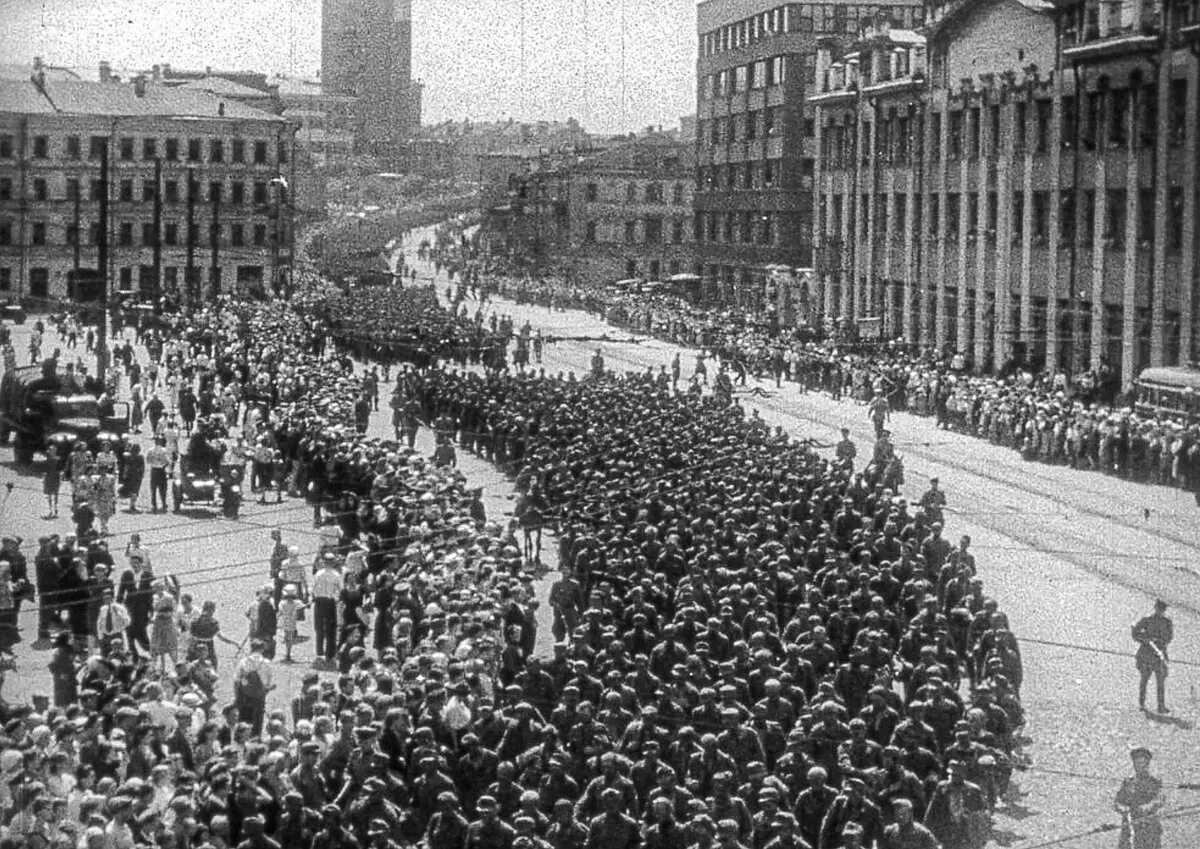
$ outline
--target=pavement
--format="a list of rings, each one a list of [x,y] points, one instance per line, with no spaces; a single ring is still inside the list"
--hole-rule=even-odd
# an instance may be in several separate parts
[[[1016,775],[1020,798],[996,819],[995,845],[1027,849],[1117,822],[1111,803],[1123,777],[1131,773],[1128,751],[1143,744],[1155,751],[1154,770],[1169,788],[1200,781],[1200,740],[1195,729],[1200,707],[1200,511],[1189,493],[1078,470],[1023,461],[1018,453],[968,435],[937,429],[932,419],[895,412],[889,425],[906,466],[905,496],[918,499],[935,476],[948,497],[946,536],[951,542],[968,533],[988,595],[997,598],[1022,646],[1031,769]],[[745,390],[759,389],[765,396],[738,392],[739,402],[795,437],[833,445],[847,426],[863,457],[875,440],[865,405],[802,392],[796,385],[751,380]],[[485,310],[511,316],[517,329],[527,321],[548,336],[635,336],[637,344],[600,344],[609,369],[636,371],[667,364],[680,352],[683,380],[690,377],[696,351],[612,327],[588,313],[519,305],[502,298],[489,301]],[[1150,612],[1155,598],[1166,599],[1176,628],[1167,698],[1174,712],[1165,719],[1138,710],[1131,624]],[[1200,847],[1200,791],[1169,792],[1167,808],[1180,814],[1166,822],[1165,847]],[[546,344],[541,369],[586,375],[597,343],[569,342]],[[1073,847],[1108,847],[1117,842],[1113,834],[1092,834],[1054,844]],[[443,273],[434,279],[440,297],[448,283]],[[419,276],[432,275],[432,265],[417,263]]]

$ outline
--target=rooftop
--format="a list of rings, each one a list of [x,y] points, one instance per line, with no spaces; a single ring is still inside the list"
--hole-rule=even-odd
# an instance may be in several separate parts
[[[119,117],[149,116],[283,122],[280,117],[246,105],[234,99],[223,99],[207,92],[147,83],[141,96],[133,83],[109,83],[56,80],[48,77],[41,89],[29,78],[22,80],[0,80],[0,112],[49,113]]]

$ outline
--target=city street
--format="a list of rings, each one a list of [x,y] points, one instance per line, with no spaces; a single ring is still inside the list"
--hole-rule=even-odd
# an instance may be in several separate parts
[[[890,426],[906,467],[905,495],[916,500],[928,487],[928,477],[938,477],[948,499],[946,538],[969,534],[987,592],[999,600],[1022,644],[1032,768],[1016,778],[1024,795],[1019,804],[997,818],[1002,844],[1026,847],[1112,821],[1111,799],[1129,767],[1128,748],[1145,744],[1158,753],[1154,766],[1168,786],[1200,780],[1200,744],[1193,729],[1200,712],[1197,696],[1200,670],[1200,513],[1189,494],[1086,472],[1025,462],[1016,452],[970,436],[937,429],[932,419],[894,413]],[[874,441],[865,405],[844,402],[751,378],[748,388],[758,387],[771,397],[739,396],[743,404],[794,436],[833,444],[847,426],[862,458]],[[1169,720],[1144,715],[1137,709],[1137,681],[1130,628],[1160,597],[1168,602],[1175,625],[1172,674],[1168,681]],[[511,316],[517,329],[527,321],[547,335],[631,336],[579,311],[555,312],[496,299],[487,309]],[[696,351],[643,337],[638,344],[601,345],[608,368],[642,371],[668,365],[679,350],[684,381],[691,376]],[[546,345],[543,368],[586,375],[596,343],[561,342]],[[1182,816],[1168,826],[1169,846],[1200,845],[1200,816]],[[1200,792],[1171,793],[1171,808],[1200,804]],[[1072,846],[1110,846],[1116,838],[1100,835],[1071,842]],[[437,276],[438,295],[444,295],[447,279]],[[429,276],[433,266],[418,264],[419,274]]]
[[[111,521],[108,543],[117,565],[116,577],[128,565],[123,555],[130,533],[140,533],[144,547],[150,551],[154,574],[177,576],[183,592],[192,595],[198,608],[206,599],[216,601],[223,633],[243,644],[249,628],[246,613],[258,588],[269,581],[270,531],[281,528],[286,544],[298,546],[302,561],[310,562],[318,547],[319,531],[312,527],[312,509],[301,499],[284,498],[282,505],[259,505],[247,491],[238,520],[223,519],[218,508],[185,507],[182,513],[153,514],[148,511],[148,489],[144,486],[138,515],[125,512],[125,502]],[[22,537],[32,579],[38,536],[54,533],[65,535],[74,531],[70,516],[70,484],[64,483],[58,520],[42,519],[45,509],[41,480],[42,464],[20,469],[13,465],[11,445],[0,448],[0,479],[13,482],[15,487],[0,509],[0,526],[5,534]],[[34,646],[37,634],[37,606],[24,604],[19,621],[23,641],[16,647],[17,671],[6,676],[1,694],[7,701],[27,701],[32,694],[51,691],[48,646]],[[504,522],[513,505],[511,481],[487,462],[461,452],[457,464],[474,486],[482,486],[488,519]],[[309,640],[296,647],[294,665],[275,664],[277,687],[270,706],[286,707],[299,688],[301,677],[311,669],[313,642]],[[380,410],[372,414],[369,435],[393,438],[389,400],[394,387],[394,382],[380,385]],[[14,345],[23,364],[28,335],[36,318],[32,316],[24,326],[13,326]],[[539,652],[550,653],[549,608],[542,608],[538,639]],[[220,668],[227,672],[238,662],[234,649],[217,642]],[[431,430],[421,428],[416,448],[432,457],[434,442]],[[556,567],[557,549],[549,535],[542,557],[548,567]],[[232,699],[232,676],[224,675],[218,690],[221,701]],[[42,353],[50,353],[60,344],[49,327]],[[311,634],[311,619],[299,627],[301,635]],[[544,596],[549,587],[547,580],[534,582]],[[65,350],[64,362],[76,359],[75,352]],[[150,443],[143,432],[141,442],[144,451]]]

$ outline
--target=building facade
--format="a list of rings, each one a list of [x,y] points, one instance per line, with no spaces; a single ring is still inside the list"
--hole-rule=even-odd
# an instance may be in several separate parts
[[[504,201],[491,207],[485,223],[485,236],[492,251],[516,263],[527,262],[531,274],[556,274],[581,285],[597,286],[623,279],[665,280],[672,275],[697,272],[693,226],[694,172],[693,147],[663,133],[655,132],[609,143],[608,149],[526,161],[524,169],[508,173]]]
[[[354,134],[355,152],[377,156],[389,161],[399,156],[406,141],[415,136],[420,126],[421,104],[421,84],[412,80],[412,0],[322,0],[322,36],[321,81],[324,95],[333,103],[344,103],[346,107],[329,113],[337,126]]]
[[[919,2],[862,5],[850,3],[780,3],[776,0],[705,0],[697,6],[698,27],[695,233],[702,278],[725,298],[747,301],[764,297],[768,266],[808,267],[812,265],[813,151],[815,128],[803,102],[815,83],[818,39],[854,37],[860,20],[883,8],[900,26],[918,26],[923,12]]]
[[[186,301],[224,292],[256,292],[281,283],[290,260],[294,129],[280,117],[203,93],[147,84],[143,78],[127,84],[47,80],[35,69],[32,79],[0,82],[0,296],[37,300],[66,298],[74,294],[73,281],[104,276],[111,291],[155,298],[162,293]],[[101,268],[102,245],[107,248],[106,268]],[[102,179],[106,159],[108,181]]]
[[[1011,361],[1073,370],[1108,367],[1127,385],[1144,367],[1200,360],[1200,235],[1198,231],[1200,8],[1199,0],[1070,0],[1055,4],[1031,0],[958,0],[930,7],[923,37],[875,26],[848,53],[824,52],[819,67],[820,91],[808,100],[816,110],[819,152],[813,228],[822,306],[826,314],[881,320],[885,335],[961,350],[981,372]]]

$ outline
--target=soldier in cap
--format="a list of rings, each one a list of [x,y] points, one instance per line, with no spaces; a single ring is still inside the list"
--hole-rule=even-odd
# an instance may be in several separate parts
[[[1114,802],[1115,810],[1123,815],[1122,826],[1118,845],[1119,849],[1162,849],[1162,827],[1159,814],[1164,804],[1162,781],[1149,773],[1149,769],[1152,753],[1147,747],[1134,747],[1130,753],[1134,769],[1134,775],[1123,780]]]
[[[486,795],[478,798],[477,805],[480,818],[469,824],[464,843],[464,849],[512,849],[515,833],[514,828],[499,818],[499,805],[494,797]]]
[[[1153,613],[1139,620],[1132,628],[1132,637],[1138,645],[1135,662],[1140,675],[1139,686],[1139,707],[1144,711],[1148,683],[1151,676],[1155,677],[1158,714],[1170,713],[1165,703],[1165,683],[1168,672],[1168,647],[1173,638],[1173,622],[1166,615],[1167,603],[1160,599],[1155,602]]]

